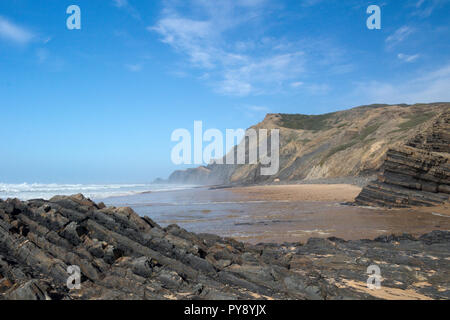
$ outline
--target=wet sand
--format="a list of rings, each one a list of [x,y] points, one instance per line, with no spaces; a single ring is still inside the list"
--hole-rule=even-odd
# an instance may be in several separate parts
[[[361,239],[372,239],[380,235],[408,233],[419,235],[434,230],[450,230],[450,211],[448,207],[432,208],[388,209],[358,207],[343,205],[342,202],[352,201],[361,188],[350,185],[322,185],[295,185],[257,186],[210,190],[206,188],[165,192],[159,192],[105,199],[105,204],[119,206],[130,206],[141,215],[147,215],[163,226],[175,223],[190,231],[200,233],[211,233],[252,243],[265,242],[303,242],[312,237],[329,237],[334,236],[348,240]]]
[[[360,192],[361,188],[357,186],[344,184],[315,184],[305,185],[274,185],[260,186],[240,187],[232,188],[231,191],[238,194],[242,195],[254,200],[273,200],[296,201],[325,201],[348,202],[353,201]]]

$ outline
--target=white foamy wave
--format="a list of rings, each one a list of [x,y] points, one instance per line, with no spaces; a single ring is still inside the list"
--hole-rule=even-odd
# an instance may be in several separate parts
[[[156,192],[187,189],[195,187],[191,185],[176,185],[154,184],[58,184],[54,183],[50,184],[32,183],[10,184],[4,183],[0,183],[0,199],[14,198],[18,198],[22,200],[37,199],[39,198],[47,200],[56,195],[70,195],[80,193],[92,199],[101,199],[119,196],[124,196],[148,192]]]

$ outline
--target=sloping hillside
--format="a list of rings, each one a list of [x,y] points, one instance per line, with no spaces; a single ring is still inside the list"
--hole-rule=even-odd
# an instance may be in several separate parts
[[[430,126],[443,111],[450,109],[450,103],[434,103],[432,104],[400,105],[377,105],[363,106],[343,111],[319,115],[285,114],[268,114],[263,121],[251,128],[280,129],[280,168],[277,174],[272,176],[263,176],[259,174],[261,164],[249,165],[226,165],[212,164],[200,169],[190,169],[186,171],[176,171],[170,176],[169,181],[175,183],[217,184],[240,183],[244,184],[261,183],[269,183],[274,181],[290,181],[368,175],[379,171],[388,150],[396,146],[402,145]]]

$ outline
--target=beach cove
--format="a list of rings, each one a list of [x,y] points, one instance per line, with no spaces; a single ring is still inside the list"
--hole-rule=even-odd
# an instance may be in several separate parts
[[[102,199],[105,204],[118,207],[129,206],[142,216],[148,216],[163,226],[177,224],[190,232],[201,233],[211,233],[249,243],[270,242],[278,243],[289,242],[304,242],[313,237],[325,238],[336,237],[347,240],[372,239],[383,235],[408,233],[418,235],[435,230],[450,230],[450,210],[446,207],[395,209],[377,208],[350,206],[344,203],[353,201],[361,189],[357,186],[346,184],[305,184],[301,185],[270,185],[211,189],[206,187],[160,192],[154,192]]]

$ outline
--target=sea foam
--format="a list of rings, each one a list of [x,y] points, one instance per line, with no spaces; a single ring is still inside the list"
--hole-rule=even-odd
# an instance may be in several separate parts
[[[156,192],[186,189],[193,187],[189,185],[152,184],[59,184],[53,183],[49,184],[37,183],[24,183],[18,184],[0,183],[0,199],[17,198],[22,200],[39,199],[47,199],[47,200],[56,195],[70,195],[80,193],[84,194],[87,197],[94,199],[101,199],[118,196],[123,196],[137,194],[147,192]]]

